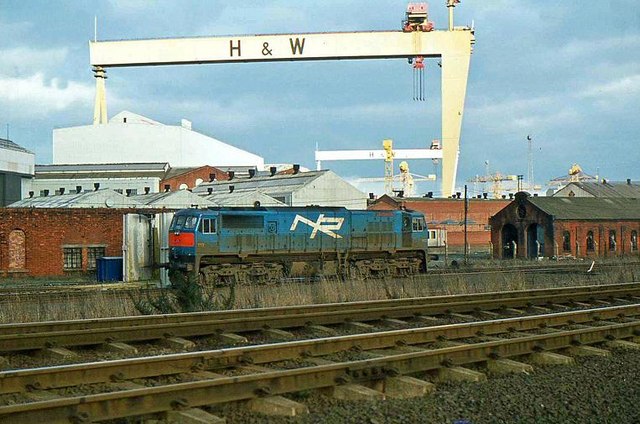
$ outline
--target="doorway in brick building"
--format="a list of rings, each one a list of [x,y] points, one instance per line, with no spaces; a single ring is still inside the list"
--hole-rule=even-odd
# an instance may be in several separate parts
[[[515,259],[517,252],[517,229],[511,224],[505,224],[502,229],[501,234],[502,232],[501,240],[502,238],[502,259]]]
[[[531,259],[536,259],[544,254],[544,236],[542,227],[536,223],[532,223],[527,229],[527,257]]]

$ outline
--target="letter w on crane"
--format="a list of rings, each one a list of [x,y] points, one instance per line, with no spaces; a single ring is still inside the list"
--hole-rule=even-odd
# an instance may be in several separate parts
[[[297,227],[297,224],[300,222],[310,226],[313,230],[310,236],[310,239],[314,239],[318,231],[319,231],[333,238],[342,238],[342,236],[334,232],[334,231],[340,230],[344,221],[344,218],[330,217],[325,217],[324,214],[320,214],[318,218],[315,222],[297,214],[291,226],[290,231],[294,231]]]

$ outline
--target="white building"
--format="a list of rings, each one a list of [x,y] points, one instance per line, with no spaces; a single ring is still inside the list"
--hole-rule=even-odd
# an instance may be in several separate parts
[[[0,208],[21,199],[26,196],[30,188],[31,179],[34,174],[34,167],[35,155],[26,149],[9,140],[0,138]]]
[[[160,192],[160,183],[171,169],[169,163],[135,163],[113,164],[77,164],[35,165],[35,177],[32,182],[31,189],[36,196],[43,196],[46,190],[50,195],[59,194],[63,190],[69,193],[73,191],[93,191],[97,188],[107,188],[116,190],[122,193],[142,194],[146,191],[153,193]]]
[[[191,167],[212,164],[223,167],[230,166],[246,166],[255,167],[259,170],[264,169],[264,158],[192,130],[190,122],[183,119],[180,126],[166,125],[134,113],[123,111],[111,118],[108,124],[100,125],[90,125],[57,129],[53,130],[53,164],[90,164],[160,162],[168,162],[175,167]]]
[[[290,173],[276,173],[274,168],[272,175],[258,175],[248,178],[235,178],[231,180],[208,182],[201,184],[192,191],[200,195],[207,195],[209,199],[217,203],[225,203],[216,200],[216,196],[228,193],[238,195],[242,193],[253,193],[258,192],[268,196],[287,206],[304,206],[311,205],[345,207],[349,209],[367,209],[367,195],[356,188],[330,170],[302,172],[297,167]]]

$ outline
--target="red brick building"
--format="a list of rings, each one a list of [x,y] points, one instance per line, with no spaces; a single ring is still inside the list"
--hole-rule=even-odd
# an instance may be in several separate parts
[[[464,242],[464,199],[450,198],[402,198],[385,195],[370,203],[369,209],[379,210],[390,209],[400,209],[404,208],[418,211],[423,213],[430,229],[445,229],[447,233],[447,245],[453,250],[463,250]],[[467,225],[467,241],[470,251],[491,251],[491,230],[488,223],[489,217],[510,203],[510,200],[496,199],[483,199],[473,198],[468,200]]]
[[[497,258],[512,258],[561,257],[565,256],[595,258],[602,257],[640,256],[638,248],[638,235],[640,231],[640,199],[618,198],[554,197],[530,197],[527,193],[521,192],[516,195],[515,200],[491,217],[490,222],[492,230],[493,256]]]
[[[128,209],[43,209],[1,208],[0,213],[0,275],[59,276],[76,274],[80,272],[90,272],[95,270],[97,258],[104,256],[121,256],[123,239],[123,215],[132,211]]]
[[[212,180],[212,175],[217,181],[228,180],[230,175],[226,172],[214,167],[208,165],[196,168],[171,168],[160,183],[160,190],[163,191],[168,187],[172,192],[183,188],[193,189],[202,182],[208,182]]]

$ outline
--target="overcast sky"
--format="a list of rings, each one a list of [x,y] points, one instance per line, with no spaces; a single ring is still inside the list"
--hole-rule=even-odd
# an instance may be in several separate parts
[[[640,179],[640,8],[637,0],[493,1],[465,0],[456,9],[456,25],[476,25],[476,43],[472,57],[462,133],[458,185],[485,171],[485,161],[489,161],[490,172],[527,175],[527,134],[533,136],[535,181],[539,184],[567,172],[572,163],[579,163],[586,172],[617,180]],[[435,61],[427,63],[427,102],[412,101],[412,70],[405,60],[394,60],[211,65],[108,69],[107,94],[109,117],[125,109],[174,126],[183,118],[193,121],[193,129],[265,157],[267,163],[298,163],[313,169],[316,142],[322,149],[379,149],[383,138],[393,138],[395,148],[422,148],[440,136],[439,71]],[[93,38],[94,16],[98,16],[98,39],[119,39],[262,33],[387,30],[399,29],[407,2],[395,0],[339,1],[153,1],[133,0],[77,1],[0,0],[0,137],[5,137],[7,123],[12,140],[36,153],[36,163],[52,162],[52,128],[91,124],[96,83],[89,65],[88,41]],[[382,177],[383,163],[324,163],[344,177]],[[439,29],[447,26],[445,0],[430,3],[430,17]],[[435,172],[431,161],[415,161],[410,164],[413,173],[426,174]],[[426,184],[418,188],[422,192],[436,188]]]

